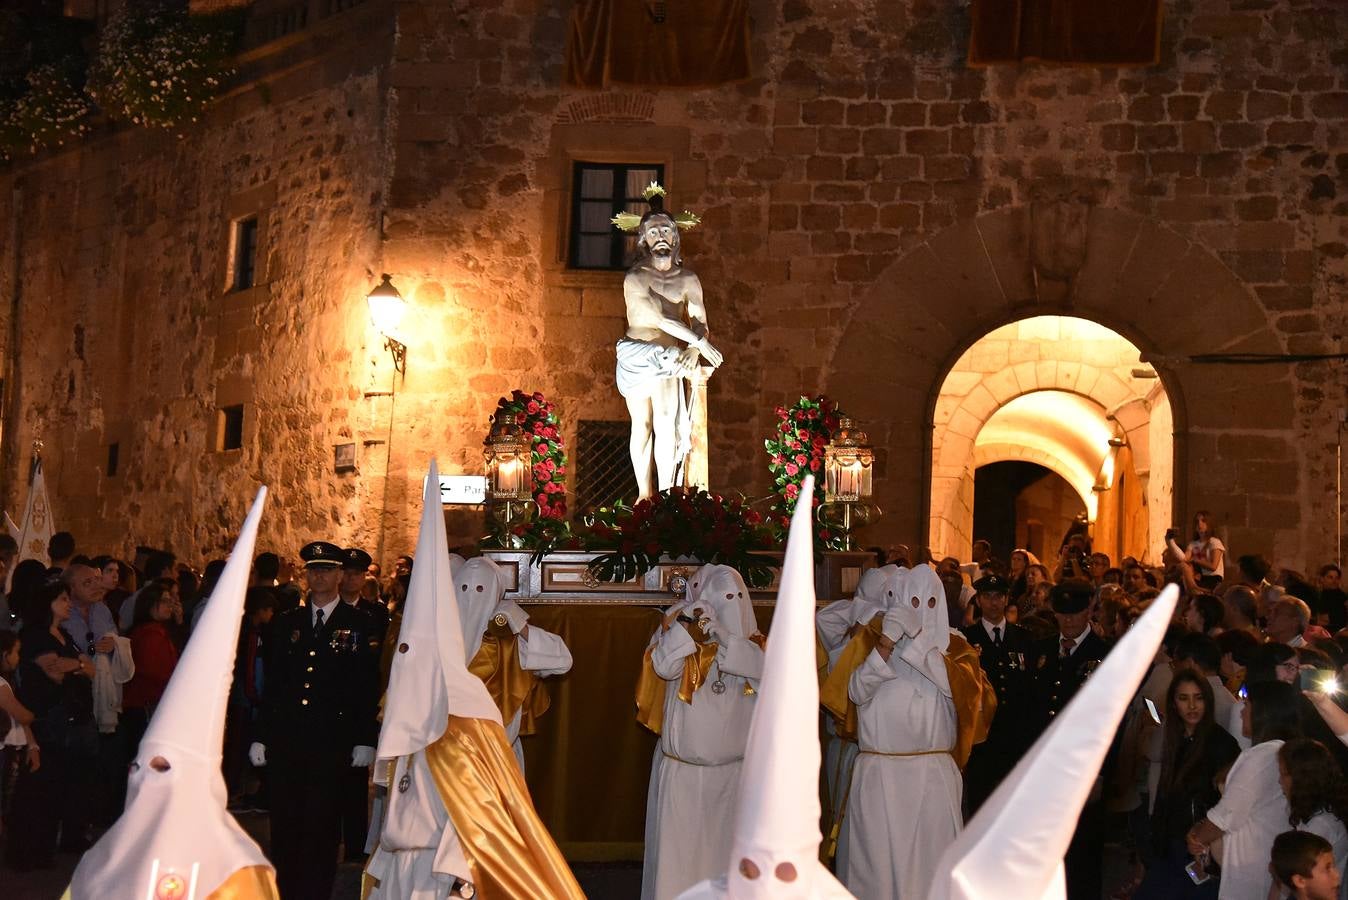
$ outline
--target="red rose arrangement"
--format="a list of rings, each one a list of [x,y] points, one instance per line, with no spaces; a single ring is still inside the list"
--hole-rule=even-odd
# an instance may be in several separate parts
[[[764,445],[770,459],[770,469],[778,499],[774,507],[775,523],[783,539],[806,475],[815,474],[815,509],[821,508],[825,496],[824,459],[825,449],[838,427],[842,413],[830,398],[820,395],[813,399],[803,396],[790,408],[778,406],[775,411],[779,422],[773,436],[765,440]],[[842,549],[845,535],[839,530],[817,522],[815,533],[817,551]]]
[[[524,546],[532,546],[564,529],[567,509],[565,481],[567,469],[567,458],[558,418],[553,404],[540,392],[528,393],[515,389],[509,398],[500,397],[494,418],[494,422],[513,422],[520,427],[531,446],[530,460],[532,481],[532,495],[538,509],[535,514],[512,526],[513,537],[523,540]]]
[[[690,557],[704,563],[719,563],[737,568],[750,585],[766,585],[772,576],[766,560],[751,554],[775,547],[774,536],[758,512],[745,506],[742,501],[692,488],[674,488],[641,501],[632,507],[620,506],[596,510],[574,533],[577,544],[591,549],[617,548],[595,559],[589,568],[594,576],[603,581],[623,581],[638,577],[655,566],[663,555],[673,558]]]

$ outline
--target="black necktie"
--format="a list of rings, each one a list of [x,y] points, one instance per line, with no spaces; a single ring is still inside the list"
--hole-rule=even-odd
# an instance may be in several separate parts
[[[314,628],[315,632],[319,631],[323,628],[324,613],[322,608],[318,608],[316,611],[316,615]]]
[[[993,631],[993,642],[995,647],[1000,647],[1002,643],[1001,632],[1000,626],[994,626]]]

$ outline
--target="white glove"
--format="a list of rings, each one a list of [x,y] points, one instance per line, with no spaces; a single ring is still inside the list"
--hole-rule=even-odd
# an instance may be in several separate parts
[[[358,745],[353,748],[351,762],[351,766],[355,768],[365,768],[371,766],[375,759],[375,748],[367,745]]]
[[[891,607],[886,613],[884,617],[881,630],[884,635],[897,644],[906,636],[907,632],[900,618],[898,610]]]
[[[264,744],[257,742],[253,742],[250,746],[248,753],[249,759],[252,765],[256,767],[263,767],[267,765],[266,754],[266,749]]]

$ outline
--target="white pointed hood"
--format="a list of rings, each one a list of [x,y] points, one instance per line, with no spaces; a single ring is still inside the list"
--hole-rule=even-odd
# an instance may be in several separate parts
[[[504,595],[506,584],[504,574],[494,561],[486,557],[475,557],[464,562],[453,570],[453,586],[458,608],[466,661],[471,663],[480,648],[483,637]]]
[[[892,564],[881,567],[875,567],[865,570],[859,580],[853,599],[853,621],[864,624],[870,621],[876,613],[883,612],[887,607],[886,587],[898,568]]]
[[[1104,659],[1074,697],[982,807],[960,836],[949,846],[935,870],[940,873],[929,895],[930,900],[994,900],[1012,897],[1022,900],[1063,900],[1066,891],[1061,864],[1079,817],[1125,709],[1151,665],[1177,603],[1178,589],[1171,584]]]
[[[423,509],[413,571],[403,607],[401,629],[393,657],[376,757],[390,759],[412,754],[426,747],[444,735],[449,715],[501,722],[500,713],[481,680],[468,673],[443,516],[438,487],[438,469],[433,459],[423,495]]]
[[[740,573],[734,568],[724,565],[705,566],[697,574],[700,584],[695,595],[694,606],[709,611],[727,633],[741,638],[747,638],[758,632],[749,590]]]
[[[124,896],[151,896],[165,878],[180,879],[184,900],[207,897],[240,868],[270,865],[262,851],[226,811],[227,793],[220,769],[227,702],[258,527],[267,491],[263,486],[258,492],[225,567],[141,741],[129,775],[127,804],[120,818],[82,858],[72,878],[70,892],[73,899],[108,897],[113,887]]]
[[[932,649],[945,653],[949,643],[950,631],[945,589],[940,577],[930,565],[920,565],[909,570],[905,580],[905,598],[910,608],[913,597],[918,599],[921,616],[921,630],[915,641],[917,648],[924,654]]]
[[[792,519],[775,611],[741,772],[735,828],[726,878],[694,886],[683,897],[722,897],[734,900],[804,900],[850,896],[818,860],[820,841],[818,784],[821,753],[815,738],[819,703],[815,648],[815,607],[812,520],[813,476],[807,476]]]

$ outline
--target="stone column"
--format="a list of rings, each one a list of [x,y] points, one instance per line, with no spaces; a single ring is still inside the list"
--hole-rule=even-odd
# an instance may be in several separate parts
[[[705,366],[700,368],[694,382],[694,398],[691,447],[685,467],[686,475],[684,481],[686,486],[700,488],[704,490],[708,489],[708,452],[707,379],[713,370]]]

